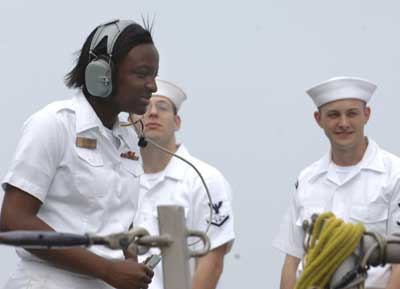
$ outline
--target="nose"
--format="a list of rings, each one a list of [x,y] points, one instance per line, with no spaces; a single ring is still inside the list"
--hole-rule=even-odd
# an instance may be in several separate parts
[[[339,127],[343,129],[345,129],[349,127],[349,122],[346,116],[344,115],[340,117],[339,123]]]
[[[158,111],[156,107],[156,106],[150,103],[147,108],[146,113],[149,117],[152,116],[153,116],[153,117],[158,115]]]
[[[153,93],[157,91],[157,86],[156,82],[155,77],[150,77],[150,79],[146,82],[146,86],[152,94]]]

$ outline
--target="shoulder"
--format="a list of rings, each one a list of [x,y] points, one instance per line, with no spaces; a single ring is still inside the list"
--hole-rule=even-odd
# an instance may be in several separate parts
[[[210,164],[193,156],[189,155],[188,159],[199,171],[202,175],[206,181],[216,181],[227,182],[225,178],[221,172],[217,168]],[[186,171],[186,175],[189,176],[193,176],[197,177],[196,173],[193,169],[188,167]]]
[[[74,100],[64,100],[60,101],[56,101],[49,104],[44,107],[32,115],[28,118],[27,122],[31,122],[33,121],[38,122],[42,122],[45,126],[45,124],[49,125],[54,124],[54,123],[50,121],[55,121],[58,123],[63,118],[63,114],[68,113],[74,113],[75,111],[75,107],[73,101]]]
[[[298,181],[301,182],[306,181],[313,177],[320,172],[321,165],[322,167],[326,161],[326,156],[325,156],[320,159],[312,163],[301,170],[298,176]]]
[[[75,111],[76,107],[76,101],[73,100],[75,99],[67,99],[65,100],[61,100],[50,103],[42,109],[44,111],[56,113],[66,110],[71,111]]]
[[[190,162],[198,171],[201,175],[209,190],[215,200],[221,199],[227,200],[232,198],[232,190],[230,185],[221,172],[217,168],[212,165],[189,154],[189,153],[186,149],[181,147],[177,153],[184,158]],[[180,167],[174,167],[182,173],[180,178],[183,183],[187,186],[187,192],[195,193],[195,198],[203,199],[206,195],[202,193],[198,195],[196,192],[204,190],[203,185],[201,178],[193,167],[177,159],[173,162]]]
[[[384,149],[379,146],[377,146],[377,149],[379,154],[382,158],[382,160],[386,163],[384,164],[388,164],[390,163],[396,165],[400,164],[400,157]]]
[[[22,128],[22,132],[23,136],[26,135],[26,139],[42,139],[51,140],[59,139],[62,141],[64,137],[64,133],[71,127],[70,116],[74,112],[72,102],[73,101],[67,100],[63,101],[59,101],[51,103],[47,105],[43,108],[31,115],[24,123]]]
[[[379,156],[381,157],[385,171],[391,173],[389,174],[399,175],[400,177],[400,157],[383,149],[379,147],[378,148]]]
[[[298,189],[306,186],[315,179],[315,182],[318,178],[318,177],[322,176],[326,173],[329,162],[329,154],[325,154],[323,157],[316,161],[312,163],[300,171],[300,172],[294,185],[296,193]]]

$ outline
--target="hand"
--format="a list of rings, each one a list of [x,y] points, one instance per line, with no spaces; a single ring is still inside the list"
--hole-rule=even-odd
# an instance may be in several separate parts
[[[131,259],[126,260],[110,261],[109,267],[104,278],[102,278],[105,282],[118,289],[147,289],[148,285],[151,281],[154,274],[152,270],[146,266]]]
[[[123,250],[123,253],[125,257],[125,259],[131,259],[137,262],[138,261],[137,254],[137,248],[136,244],[132,243],[133,244],[130,244],[128,248]]]

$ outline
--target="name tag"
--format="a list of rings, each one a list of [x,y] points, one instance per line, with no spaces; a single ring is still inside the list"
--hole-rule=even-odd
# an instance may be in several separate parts
[[[82,148],[95,149],[97,146],[97,141],[98,140],[89,138],[81,137],[76,137],[76,146]]]

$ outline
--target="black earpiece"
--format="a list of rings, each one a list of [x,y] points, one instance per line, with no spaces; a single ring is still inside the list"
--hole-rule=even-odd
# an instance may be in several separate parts
[[[144,136],[140,137],[138,142],[138,146],[142,148],[146,147],[148,143]]]

